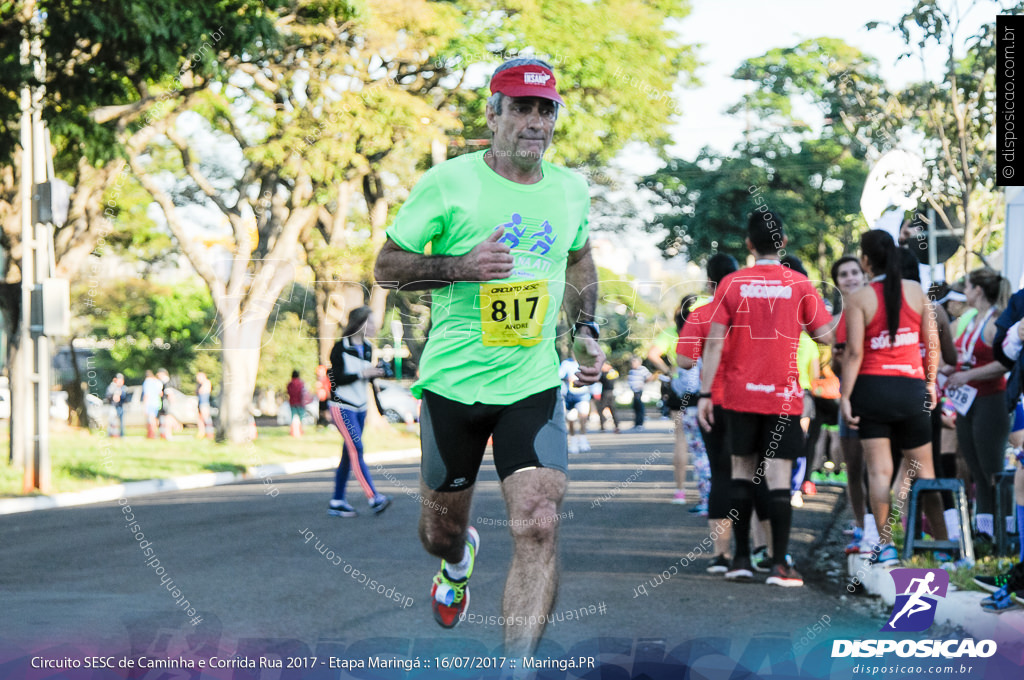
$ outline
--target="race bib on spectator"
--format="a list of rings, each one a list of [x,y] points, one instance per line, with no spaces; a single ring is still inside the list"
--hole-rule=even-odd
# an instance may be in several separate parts
[[[946,391],[947,398],[952,404],[957,413],[961,415],[966,415],[969,411],[978,393],[977,389],[968,385],[964,385],[956,389]]]

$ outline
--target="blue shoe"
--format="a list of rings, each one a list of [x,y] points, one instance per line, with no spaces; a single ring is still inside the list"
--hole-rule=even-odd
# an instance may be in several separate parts
[[[877,546],[873,551],[869,563],[875,565],[887,567],[892,566],[898,566],[899,562],[899,556],[895,546],[888,544]]]
[[[1016,607],[1014,599],[1009,591],[1004,588],[995,592],[989,597],[982,600],[981,605],[984,610],[995,613],[1000,613]]]
[[[371,510],[378,515],[384,511],[391,504],[391,500],[387,495],[378,494],[369,504]]]
[[[332,500],[329,502],[328,515],[339,517],[356,517],[359,513],[350,504],[343,500]]]

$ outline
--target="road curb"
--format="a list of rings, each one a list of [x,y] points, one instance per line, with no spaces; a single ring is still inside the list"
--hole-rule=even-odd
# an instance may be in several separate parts
[[[0,516],[48,509],[86,505],[157,493],[212,487],[244,481],[333,469],[338,465],[338,458],[320,458],[308,460],[268,464],[248,467],[244,472],[203,473],[172,478],[146,480],[74,492],[68,492],[45,496],[0,499]],[[420,455],[420,448],[369,453],[364,456],[367,464],[402,462],[418,459]]]
[[[961,627],[977,640],[990,639],[998,642],[1024,639],[1024,610],[1016,609],[999,614],[987,612],[980,607],[980,603],[988,594],[974,591],[950,590],[945,598],[938,598],[934,621],[938,624],[949,624]],[[889,567],[868,564],[868,555],[849,555],[847,563],[848,576],[859,580],[866,592],[881,598],[887,605],[892,606],[896,598],[895,584],[889,574]]]

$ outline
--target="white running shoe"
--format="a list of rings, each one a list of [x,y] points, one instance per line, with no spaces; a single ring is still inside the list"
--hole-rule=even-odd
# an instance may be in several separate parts
[[[591,451],[591,446],[588,441],[585,435],[580,435],[578,438],[578,448],[579,452],[587,452]]]
[[[568,437],[568,454],[576,454],[580,452],[580,449],[578,444],[577,437],[574,435]]]

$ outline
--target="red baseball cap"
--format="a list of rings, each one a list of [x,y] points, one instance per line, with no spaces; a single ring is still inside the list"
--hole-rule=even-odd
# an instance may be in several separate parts
[[[542,66],[526,64],[512,67],[494,74],[490,82],[490,90],[492,94],[499,92],[512,97],[538,97],[554,101],[561,105],[566,106],[556,89],[556,80],[551,70]]]

